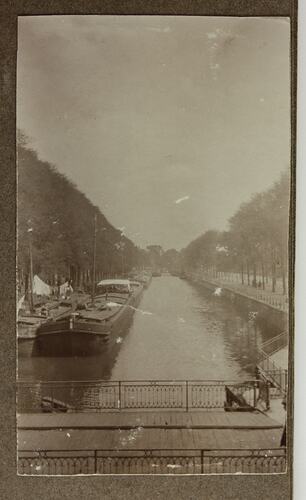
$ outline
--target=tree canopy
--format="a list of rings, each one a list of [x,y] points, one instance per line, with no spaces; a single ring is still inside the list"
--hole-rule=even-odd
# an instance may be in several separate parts
[[[90,280],[93,256],[94,220],[96,214],[96,266],[98,274],[120,274],[128,272],[131,268],[143,262],[145,257],[142,251],[137,247],[117,229],[110,224],[98,207],[94,206],[81,191],[52,165],[39,159],[35,151],[26,146],[26,142],[22,136],[18,144],[18,200],[17,204],[18,214],[18,268],[23,276],[29,272],[29,239],[31,238],[34,272],[39,273],[42,278],[52,280],[69,276],[79,281],[83,275]]]
[[[286,278],[288,255],[289,218],[289,196],[290,188],[289,173],[285,172],[271,188],[263,192],[253,195],[250,201],[241,204],[238,210],[229,220],[229,230],[224,232],[208,231],[190,243],[181,253],[182,265],[186,270],[207,269],[212,269],[216,271],[232,271],[241,273],[242,282],[244,282],[244,272],[246,272],[249,283],[251,270],[256,284],[257,274],[260,274],[262,280],[271,275],[274,290],[277,277],[282,277],[284,293],[286,286]]]

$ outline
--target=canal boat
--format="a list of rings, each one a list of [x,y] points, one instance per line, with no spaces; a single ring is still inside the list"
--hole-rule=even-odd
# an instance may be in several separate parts
[[[148,270],[142,269],[144,270],[137,270],[133,269],[129,274],[129,279],[132,280],[142,283],[145,289],[146,287],[147,289],[150,284],[152,279],[152,272]]]
[[[33,351],[35,355],[58,356],[80,356],[114,352],[120,348],[120,344],[127,331],[130,322],[141,298],[144,287],[140,282],[120,279],[112,279],[100,281],[96,286],[97,294],[86,302],[76,304],[73,311],[58,319],[50,319],[38,327]]]
[[[28,341],[33,341],[36,337],[38,328],[50,319],[58,319],[63,317],[73,310],[73,301],[71,300],[49,299],[48,301],[44,301],[38,305],[37,302],[34,309],[32,312],[21,308],[18,312],[17,323],[17,336],[18,344]]]
[[[141,283],[144,287],[144,288],[148,288],[152,280],[152,274],[150,273],[143,272],[139,274],[135,276],[134,275],[134,280]]]

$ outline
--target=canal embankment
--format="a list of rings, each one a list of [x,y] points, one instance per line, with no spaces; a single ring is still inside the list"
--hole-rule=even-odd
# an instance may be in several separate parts
[[[246,311],[252,320],[256,318],[257,324],[265,324],[274,329],[276,335],[283,331],[288,329],[288,300],[287,296],[280,293],[273,293],[270,289],[265,290],[241,284],[236,281],[229,281],[225,279],[202,276],[194,273],[187,276],[189,280],[211,291],[215,296],[219,296],[227,299],[236,306]]]
[[[288,299],[286,295],[282,295],[280,292],[276,293],[269,289],[264,290],[239,283],[236,276],[231,279],[218,279],[205,277],[194,274],[187,277],[189,280],[210,291],[217,297],[223,298],[229,301],[239,309],[245,311],[250,319],[254,321],[259,325],[264,325],[273,332],[273,336],[258,347],[258,356],[256,368],[257,376],[264,381],[270,383],[269,400],[269,407],[267,414],[279,421],[284,423],[286,419],[286,414],[283,405],[284,398],[286,397],[288,384]]]

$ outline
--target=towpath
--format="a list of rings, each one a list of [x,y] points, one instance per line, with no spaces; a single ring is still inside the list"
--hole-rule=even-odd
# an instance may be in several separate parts
[[[221,288],[225,288],[227,289],[263,303],[281,311],[288,312],[289,303],[287,294],[284,295],[279,284],[278,285],[275,292],[272,291],[272,284],[268,282],[265,286],[265,289],[252,287],[246,283],[242,285],[240,275],[234,273],[230,273],[226,276],[225,272],[223,276],[214,277],[203,275],[203,279]]]

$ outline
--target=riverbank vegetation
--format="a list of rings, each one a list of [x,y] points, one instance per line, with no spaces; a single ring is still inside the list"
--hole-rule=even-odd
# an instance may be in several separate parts
[[[94,221],[96,214],[96,276],[99,277],[126,273],[136,265],[141,265],[146,257],[145,253],[137,247],[117,229],[110,224],[98,207],[94,206],[82,192],[52,165],[39,159],[35,151],[28,147],[26,139],[21,135],[19,136],[17,157],[18,163],[18,200],[17,204],[18,216],[18,272],[19,282],[24,284],[29,273],[30,260],[29,255],[31,246],[33,258],[33,271],[43,279],[53,284],[59,280],[69,278],[78,285],[90,283],[93,258]]]
[[[280,280],[283,294],[287,293],[288,249],[289,223],[289,196],[290,186],[289,173],[282,173],[279,180],[269,189],[261,193],[253,195],[250,201],[243,203],[234,215],[229,219],[228,230],[222,232],[211,230],[206,232],[190,243],[181,253],[181,266],[184,272],[201,272],[216,278],[223,273],[240,273],[241,284],[246,284],[264,289],[269,280],[273,293],[276,289],[276,283]]]
[[[96,278],[126,275],[133,267],[154,266],[160,269],[167,269],[174,274],[200,273],[216,278],[225,273],[235,273],[239,278],[241,283],[264,289],[268,283],[272,292],[281,286],[283,294],[287,293],[290,176],[288,172],[284,172],[273,186],[264,192],[253,195],[249,201],[242,204],[234,215],[229,219],[227,231],[208,230],[190,243],[181,253],[174,249],[165,251],[158,245],[153,245],[145,250],[139,248],[120,231],[112,226],[102,212],[69,180],[52,165],[40,159],[35,151],[28,146],[26,138],[19,133],[18,146],[18,276],[20,283],[26,284],[30,270],[30,249],[32,250],[33,272],[39,274],[41,278],[53,284],[59,280],[70,279],[79,286],[90,284],[92,277],[93,249],[94,245],[94,220],[96,216]],[[156,264],[156,252],[158,248],[158,261]]]

